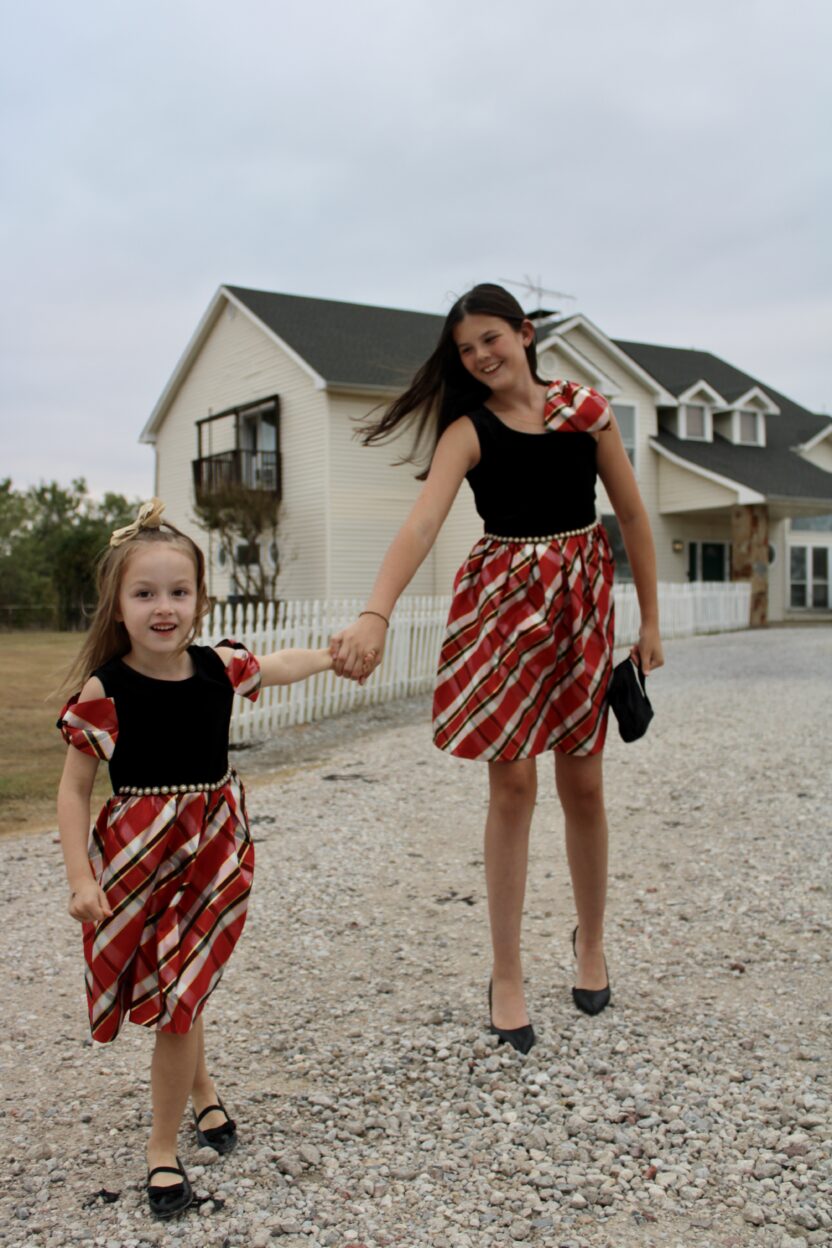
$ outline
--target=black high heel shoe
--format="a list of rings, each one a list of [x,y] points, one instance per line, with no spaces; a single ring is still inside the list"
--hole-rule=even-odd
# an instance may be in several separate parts
[[[198,1143],[200,1147],[210,1147],[223,1156],[232,1151],[237,1144],[236,1123],[228,1115],[221,1101],[217,1104],[210,1105],[201,1111],[199,1115],[194,1112]],[[200,1124],[203,1118],[213,1111],[220,1111],[226,1115],[226,1121],[217,1127],[201,1129]]]
[[[519,1028],[509,1029],[498,1028],[493,1022],[492,1013],[492,983],[490,979],[488,989],[488,998],[490,1033],[499,1036],[499,1044],[508,1043],[516,1050],[524,1055],[528,1053],[537,1040],[531,1022]]]
[[[596,990],[585,989],[572,986],[573,1001],[579,1010],[589,1015],[597,1015],[609,1005],[611,997],[609,982],[604,989]],[[576,940],[578,928],[577,926],[573,929],[572,938],[573,955],[577,958]],[[605,959],[605,970],[609,981],[606,959]]]

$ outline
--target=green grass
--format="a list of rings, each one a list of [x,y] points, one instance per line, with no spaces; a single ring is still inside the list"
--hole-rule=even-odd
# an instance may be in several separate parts
[[[50,632],[0,633],[0,687],[3,691],[4,710],[0,722],[0,833],[18,830],[41,830],[55,827],[55,799],[66,748],[54,724],[64,699],[61,688],[65,672],[80,647],[82,635]],[[106,768],[101,767],[97,778],[93,814],[109,790]]]

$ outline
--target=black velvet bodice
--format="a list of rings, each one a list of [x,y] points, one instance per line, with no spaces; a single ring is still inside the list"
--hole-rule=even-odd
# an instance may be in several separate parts
[[[470,415],[477,432],[481,450],[480,462],[466,475],[486,532],[506,537],[543,536],[590,525],[595,521],[596,443],[591,433],[557,430],[534,434],[520,432],[507,426],[485,406]]]
[[[212,647],[191,645],[188,650],[194,665],[194,675],[181,681],[167,681],[142,675],[117,658],[109,661],[93,673],[101,680],[106,696],[113,699],[118,721],[118,738],[108,767],[114,791],[131,786],[152,786],[214,783],[222,778],[228,769],[228,733],[234,692],[223,662]]]

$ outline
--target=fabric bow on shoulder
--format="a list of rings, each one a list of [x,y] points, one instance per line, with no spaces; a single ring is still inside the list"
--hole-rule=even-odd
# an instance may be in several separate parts
[[[557,380],[548,387],[544,412],[544,423],[550,431],[566,431],[594,433],[610,427],[610,410],[608,402],[598,391],[571,381]]]

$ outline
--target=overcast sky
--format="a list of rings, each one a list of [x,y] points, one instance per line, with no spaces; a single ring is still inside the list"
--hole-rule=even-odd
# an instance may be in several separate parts
[[[612,336],[711,350],[814,410],[832,411],[832,290],[829,235],[832,6],[828,0],[582,0],[292,0],[148,0],[130,5],[106,0],[6,0],[0,68],[2,111],[2,454],[0,472],[19,485],[84,475],[93,489],[147,495],[152,489],[152,451],[136,439],[216,288],[223,283],[444,313],[453,296],[477,281],[530,276],[577,299],[552,306],[584,313]]]

